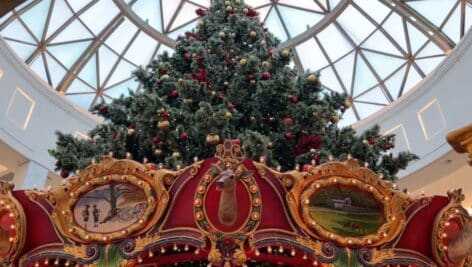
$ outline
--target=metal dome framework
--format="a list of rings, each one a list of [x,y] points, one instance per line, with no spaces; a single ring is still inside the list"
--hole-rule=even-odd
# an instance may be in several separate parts
[[[466,33],[472,23],[472,0],[249,0],[245,2],[259,10],[261,19],[273,33],[283,41],[279,49],[290,47],[295,49],[293,64],[301,73],[307,70],[320,71],[325,89],[348,93],[353,99],[353,108],[347,111],[340,124],[347,125],[367,117],[403,95],[431,72],[454,47]],[[101,101],[108,101],[132,90],[139,90],[140,86],[131,76],[131,72],[141,65],[145,65],[165,50],[172,51],[176,38],[194,27],[198,18],[194,12],[196,8],[210,6],[210,0],[45,0],[29,0],[0,19],[0,33],[22,60],[53,88],[77,104],[87,109]]]

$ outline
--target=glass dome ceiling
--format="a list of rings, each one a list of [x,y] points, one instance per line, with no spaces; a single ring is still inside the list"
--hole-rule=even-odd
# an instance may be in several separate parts
[[[257,9],[263,22],[282,42],[280,49],[290,47],[295,49],[294,66],[300,71],[320,71],[325,89],[347,93],[353,97],[353,108],[347,111],[341,124],[347,125],[367,117],[402,96],[433,70],[456,45],[472,24],[472,0],[245,0],[247,4]],[[145,65],[165,50],[171,51],[177,37],[195,26],[197,19],[195,9],[210,6],[210,0],[28,0],[13,11],[0,18],[0,33],[21,59],[52,87],[85,109],[103,100],[108,102],[131,89],[139,90],[140,86],[131,76],[131,72],[141,65]]]

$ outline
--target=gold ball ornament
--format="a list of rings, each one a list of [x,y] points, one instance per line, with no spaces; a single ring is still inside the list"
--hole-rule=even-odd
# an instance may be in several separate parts
[[[247,59],[243,58],[239,61],[240,66],[242,67],[246,66],[247,63]]]
[[[232,6],[227,6],[226,9],[227,12],[231,12],[233,10]]]
[[[177,159],[179,159],[181,157],[181,153],[179,151],[175,151],[172,153],[172,157],[173,157]]]
[[[183,103],[189,105],[193,104],[193,99],[189,98],[185,98],[184,100],[183,98]]]
[[[352,106],[352,100],[350,99],[346,99],[344,105],[346,108],[351,108]]]
[[[251,85],[255,85],[256,83],[256,81],[255,80],[251,80],[250,83]]]
[[[179,84],[183,84],[184,83],[184,79],[180,78],[179,77],[178,82]]]
[[[127,134],[129,135],[133,135],[136,131],[135,129],[130,128],[127,130]]]
[[[241,0],[235,0],[236,5],[237,4],[240,4],[241,2]]]
[[[158,128],[164,131],[168,129],[170,126],[170,122],[167,120],[162,120],[164,121],[159,121],[157,127],[158,125]]]
[[[219,143],[220,141],[220,136],[217,134],[208,134],[206,137],[206,143],[210,145],[215,145]]]
[[[199,20],[197,23],[197,27],[201,27],[199,28],[203,27],[204,23],[202,20]]]
[[[249,10],[248,8],[244,8],[243,11],[244,14],[248,14]]]
[[[232,113],[228,111],[228,112],[225,113],[225,115],[227,119],[231,119],[232,117]]]
[[[307,82],[310,83],[316,83],[316,82],[318,79],[316,75],[312,74],[310,74],[307,78]]]
[[[223,38],[227,37],[226,36],[225,32],[220,32],[219,35],[219,37],[223,39]]]
[[[230,6],[231,4],[231,2],[229,1],[225,1],[225,6]]]
[[[154,154],[158,156],[162,155],[163,151],[160,149],[155,149],[154,152]]]
[[[270,67],[270,63],[268,61],[264,61],[263,60],[262,65],[264,68],[269,68]]]
[[[331,121],[334,123],[338,123],[340,119],[338,115],[334,115],[331,117]]]
[[[272,149],[273,148],[273,144],[274,143],[271,142],[267,143],[267,147],[268,149]]]
[[[281,55],[285,58],[289,57],[290,53],[291,52],[287,49],[283,49],[281,53]]]
[[[251,37],[253,38],[257,37],[257,33],[255,31],[251,31],[250,34]]]

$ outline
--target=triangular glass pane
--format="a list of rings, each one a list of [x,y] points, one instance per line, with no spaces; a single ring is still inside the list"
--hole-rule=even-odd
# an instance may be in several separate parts
[[[386,79],[385,85],[389,91],[391,96],[395,99],[399,97],[399,92],[400,92],[403,81],[405,75],[405,71],[407,67],[407,65],[405,65],[387,80]]]
[[[338,123],[338,127],[342,128],[350,125],[358,121],[354,113],[354,112],[353,108],[349,108],[351,109],[346,110],[344,114],[342,114],[341,119]]]
[[[368,104],[363,103],[359,103],[354,101],[354,105],[361,119],[364,119],[382,109],[385,106]]]
[[[361,46],[365,48],[366,48],[386,53],[391,54],[398,55],[402,55],[401,53],[392,43],[380,30],[376,30]]]
[[[55,43],[68,42],[77,40],[92,39],[93,37],[90,33],[79,20],[76,19],[69,25],[53,39],[51,43]]]
[[[317,37],[320,42],[328,55],[332,61],[336,61],[336,60],[350,51],[354,49],[352,46],[333,24],[331,24],[323,30],[323,31],[319,33]]]
[[[35,36],[37,40],[41,40],[47,17],[49,12],[50,4],[51,0],[42,0],[37,4],[29,10],[20,16],[23,21],[28,27]]]
[[[415,61],[416,63],[426,75],[430,73],[432,71],[442,62],[445,57],[446,56],[442,56],[438,57],[435,57],[422,59],[418,59]]]
[[[134,24],[127,19],[125,19],[113,33],[106,39],[105,43],[116,52],[116,53],[121,54],[122,52],[136,33],[138,29]]]
[[[305,42],[301,44],[296,47],[297,53],[300,55],[304,55],[300,59],[303,66],[305,70],[315,71],[320,69],[329,64],[315,40],[311,38]]]
[[[83,41],[85,42],[67,43],[69,44],[54,45],[48,46],[47,50],[56,58],[67,68],[70,68],[82,54],[85,50],[90,44],[90,41]]]
[[[426,36],[414,26],[408,22],[407,21],[407,26],[409,38],[411,49],[412,54],[413,54],[427,42],[428,40]]]
[[[356,9],[350,5],[350,6],[345,9],[343,13],[339,16],[337,20],[343,28],[350,36],[354,43],[358,44],[362,42],[367,36],[375,30],[375,26],[371,23]]]
[[[211,2],[210,0],[193,0],[192,2],[196,3],[197,4],[205,7],[209,7],[211,5],[210,1]]]
[[[53,11],[52,12],[47,31],[46,39],[47,38],[66,22],[73,14],[65,2],[65,0],[56,0],[54,3]]]
[[[424,17],[433,23],[435,26],[440,27],[442,23],[455,4],[457,3],[457,0],[432,0],[426,1],[407,1],[406,3]]]
[[[275,9],[276,8],[272,8],[265,22],[266,26],[270,29],[270,31],[282,41],[284,41],[288,39],[287,33],[285,31],[277,13]]]
[[[251,6],[255,8],[259,7],[259,6],[268,4],[272,1],[268,0],[245,0],[247,1],[243,1],[249,6]]]
[[[86,64],[81,71],[78,76],[85,81],[91,85],[95,87],[97,87],[97,68],[96,59],[97,61],[96,55],[93,55]]]
[[[155,50],[157,45],[156,41],[145,33],[141,32],[130,47],[125,55],[126,58],[132,62],[137,65],[145,65],[149,63]]]
[[[389,102],[385,96],[385,95],[380,87],[378,86],[361,95],[354,98],[354,100],[374,103],[386,105],[390,103]]]
[[[192,20],[194,20],[197,16],[195,12],[195,10],[199,8],[198,6],[185,2],[185,3],[181,8],[178,13],[174,21],[171,26],[171,30],[173,30],[187,23]]]
[[[123,81],[123,80],[127,79],[132,76],[132,72],[136,70],[136,67],[129,63],[124,60],[121,60],[116,69],[114,70],[112,75],[105,87],[111,86],[118,83]]]
[[[344,93],[344,91],[341,86],[334,72],[331,67],[330,67],[323,69],[320,74],[321,74],[321,81],[323,85],[323,86],[327,87],[327,88],[340,93]]]
[[[4,29],[1,33],[3,37],[9,38],[26,42],[33,44],[37,43],[36,42],[32,37],[28,31],[26,30],[18,19],[16,19],[13,21],[6,27]]]
[[[160,1],[150,0],[139,0],[141,1],[136,1],[132,6],[133,11],[144,21],[152,27],[156,29],[157,30],[162,32],[162,27],[161,12]]]
[[[85,83],[76,78],[72,83],[68,89],[66,94],[86,93],[95,93],[95,89],[93,88],[92,88]]]
[[[161,1],[162,5],[163,16],[164,22],[164,31],[169,31],[170,27],[171,20],[174,15],[175,17],[175,11],[176,13],[178,7],[182,1],[183,0],[174,0],[170,1]]]
[[[86,26],[96,35],[100,33],[110,22],[119,12],[119,10],[113,2],[113,0],[100,0],[94,5],[85,11],[80,17]]]
[[[378,83],[378,82],[374,75],[369,69],[369,68],[361,56],[358,55],[357,57],[355,75],[355,79],[353,95],[355,96],[370,88],[376,84]]]
[[[455,9],[451,16],[448,20],[447,22],[442,29],[444,33],[456,43],[458,43],[461,37],[460,34],[460,28],[461,18],[460,11],[461,13],[460,4],[459,7]]]
[[[469,29],[469,28],[472,24],[472,5],[466,5],[465,23],[465,28],[466,30]]]
[[[92,1],[90,0],[67,0],[69,4],[75,12],[79,11],[81,9],[86,5]]]
[[[70,95],[66,94],[66,98],[68,98],[68,99],[76,104],[86,110],[90,110],[89,109],[94,99],[96,94],[94,93],[90,93],[92,94],[74,94]]]
[[[35,46],[25,44],[9,40],[6,40],[8,44],[12,47],[18,56],[24,61],[29,57],[30,57],[37,47]]]
[[[110,72],[114,65],[117,61],[119,59],[117,55],[108,48],[105,46],[101,46],[99,49],[99,54],[98,52],[99,59],[98,63],[99,69],[99,76],[100,85],[104,84],[103,83],[107,78]]]
[[[283,4],[294,7],[298,7],[307,10],[311,10],[320,12],[324,12],[323,11],[314,1],[300,0],[296,1],[290,0],[281,0],[277,3],[282,4]]]
[[[329,0],[329,2],[331,10],[337,6],[340,2],[342,0]]]
[[[13,12],[11,11],[7,13],[1,17],[0,18],[0,27],[1,25],[2,24],[9,19],[10,19],[10,18],[13,14]]]
[[[35,73],[47,83],[48,83],[48,80],[46,71],[42,56],[40,54],[32,63],[30,66],[32,70],[34,70]]]
[[[372,66],[375,72],[379,75],[381,79],[385,78],[406,62],[404,59],[401,59],[394,57],[372,52],[367,51],[363,51],[363,53]]]
[[[55,60],[47,53],[46,52],[46,57],[47,65],[51,79],[53,88],[54,87],[56,87],[64,77],[66,73],[66,70]]]
[[[139,84],[136,80],[132,78],[132,79],[129,80],[110,88],[105,91],[105,95],[106,95],[112,98],[119,98],[122,94],[126,96],[130,95],[129,94],[129,90],[133,91],[137,91],[136,90]]]
[[[335,67],[337,71],[341,77],[341,79],[345,87],[349,94],[351,91],[352,85],[352,81],[354,69],[355,54],[356,53],[352,52],[339,61],[335,63]]]
[[[445,53],[436,45],[436,44],[431,41],[429,41],[427,45],[422,49],[419,52],[416,56],[416,58],[418,58],[436,55],[441,55]]]
[[[382,26],[392,38],[403,50],[408,52],[406,44],[406,40],[405,33],[403,29],[403,19],[398,15],[394,12],[389,15],[389,17]]]
[[[422,78],[416,70],[412,67],[411,66],[408,75],[403,92],[403,94],[404,94],[416,86],[422,79]]]
[[[298,9],[280,6],[278,8],[281,14],[281,16],[291,36],[293,37],[300,34],[304,32],[322,19],[325,16],[317,13],[303,11]]]
[[[272,7],[272,6],[268,5],[270,6],[265,6],[258,9],[256,10],[259,12],[261,21],[265,22],[267,18],[269,10],[270,11]]]
[[[391,9],[386,6],[379,1],[377,0],[355,0],[354,2],[362,9],[372,18],[378,23],[380,24],[391,11]]]

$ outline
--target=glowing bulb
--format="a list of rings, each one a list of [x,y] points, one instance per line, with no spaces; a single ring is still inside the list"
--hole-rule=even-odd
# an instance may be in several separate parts
[[[281,245],[279,248],[279,252],[282,253],[284,252],[284,249]]]
[[[304,259],[302,260],[307,260],[308,256],[307,258],[307,254],[304,254],[302,258]]]
[[[257,248],[255,251],[255,255],[258,256],[260,256],[260,252]]]
[[[292,249],[291,252],[291,256],[295,256],[296,254],[296,253],[295,249]]]
[[[151,250],[148,252],[148,255],[151,259],[154,255],[154,254]]]
[[[268,254],[269,253],[272,253],[272,248],[270,245],[267,249]]]
[[[164,254],[166,251],[164,247],[161,247],[161,251],[160,249],[161,254]]]
[[[184,248],[184,251],[189,251],[189,247],[187,243]]]

